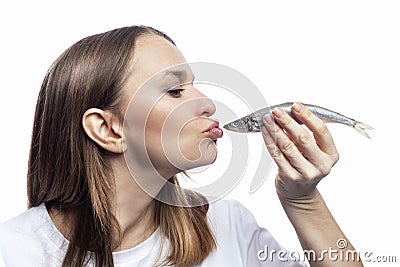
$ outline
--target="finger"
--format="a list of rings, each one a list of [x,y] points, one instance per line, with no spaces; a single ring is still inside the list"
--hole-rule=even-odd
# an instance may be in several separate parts
[[[268,115],[264,117],[264,121],[267,130],[270,136],[274,138],[274,143],[276,144],[277,148],[297,171],[302,172],[310,168],[313,168],[312,164],[306,159],[289,137],[282,129],[278,124],[271,125],[271,121],[273,120],[272,116]],[[274,153],[279,153],[278,151]]]
[[[296,145],[303,155],[314,164],[319,164],[321,161],[321,150],[317,145],[314,139],[307,130],[298,123],[290,116],[280,108],[273,109],[273,114],[275,119],[281,126],[289,136],[292,141],[296,143]]]
[[[299,177],[301,176],[299,172],[295,169],[293,167],[288,160],[282,153],[278,147],[276,145],[274,139],[265,127],[263,126],[261,129],[262,135],[266,146],[269,153],[273,159],[276,163],[278,167],[281,172],[285,173],[284,177],[288,176],[293,177]]]
[[[333,139],[329,130],[325,123],[315,115],[303,105],[299,103],[295,103],[292,108],[293,114],[312,131],[317,144],[321,150],[328,154],[333,155],[337,154],[337,152]]]

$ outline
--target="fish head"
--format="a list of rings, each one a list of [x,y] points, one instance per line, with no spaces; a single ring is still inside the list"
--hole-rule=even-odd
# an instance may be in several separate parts
[[[260,131],[258,121],[252,116],[247,116],[242,118],[241,118],[231,122],[224,125],[223,128],[232,131],[242,133],[255,132]]]
[[[243,133],[248,132],[247,124],[241,119],[237,119],[237,120],[231,122],[224,125],[223,128],[231,131]]]

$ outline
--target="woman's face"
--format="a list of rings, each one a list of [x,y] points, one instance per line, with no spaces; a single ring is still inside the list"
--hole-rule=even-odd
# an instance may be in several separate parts
[[[133,97],[134,101],[124,103],[137,106],[133,115],[128,107],[124,123],[127,127],[124,133],[129,143],[128,150],[143,141],[138,136],[145,137],[145,146],[150,159],[155,168],[164,178],[168,178],[178,172],[214,162],[217,156],[216,139],[222,137],[222,131],[218,126],[218,122],[209,117],[215,113],[215,106],[212,101],[196,89],[193,85],[194,77],[181,52],[172,44],[161,36],[147,34],[138,38],[135,45],[134,55],[131,68],[132,70],[125,87],[125,98],[128,102]],[[138,121],[146,116],[146,122],[144,127]],[[144,128],[144,136],[140,135],[140,129]],[[147,113],[145,106],[152,107]]]

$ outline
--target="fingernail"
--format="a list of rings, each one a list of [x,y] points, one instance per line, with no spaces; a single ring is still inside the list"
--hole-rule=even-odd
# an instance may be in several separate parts
[[[268,114],[264,116],[264,122],[265,124],[270,126],[273,125],[274,121],[274,120],[270,114]]]
[[[284,111],[280,108],[276,108],[273,110],[273,114],[278,118],[280,118],[284,115]]]
[[[302,112],[303,108],[303,106],[302,105],[298,103],[294,103],[293,106],[292,106],[295,111],[299,113]]]

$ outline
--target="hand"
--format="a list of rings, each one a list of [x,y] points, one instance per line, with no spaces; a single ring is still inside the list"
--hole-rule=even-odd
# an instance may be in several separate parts
[[[268,150],[278,167],[278,173],[276,179],[276,186],[277,192],[280,196],[291,200],[308,198],[312,197],[315,193],[317,185],[322,178],[329,174],[333,165],[338,161],[339,156],[330,133],[325,123],[308,110],[304,105],[297,103],[292,106],[292,113],[296,118],[310,129],[313,134],[313,136],[303,127],[281,109],[274,109],[271,115],[266,115],[263,120],[265,126],[261,129],[266,146]]]

